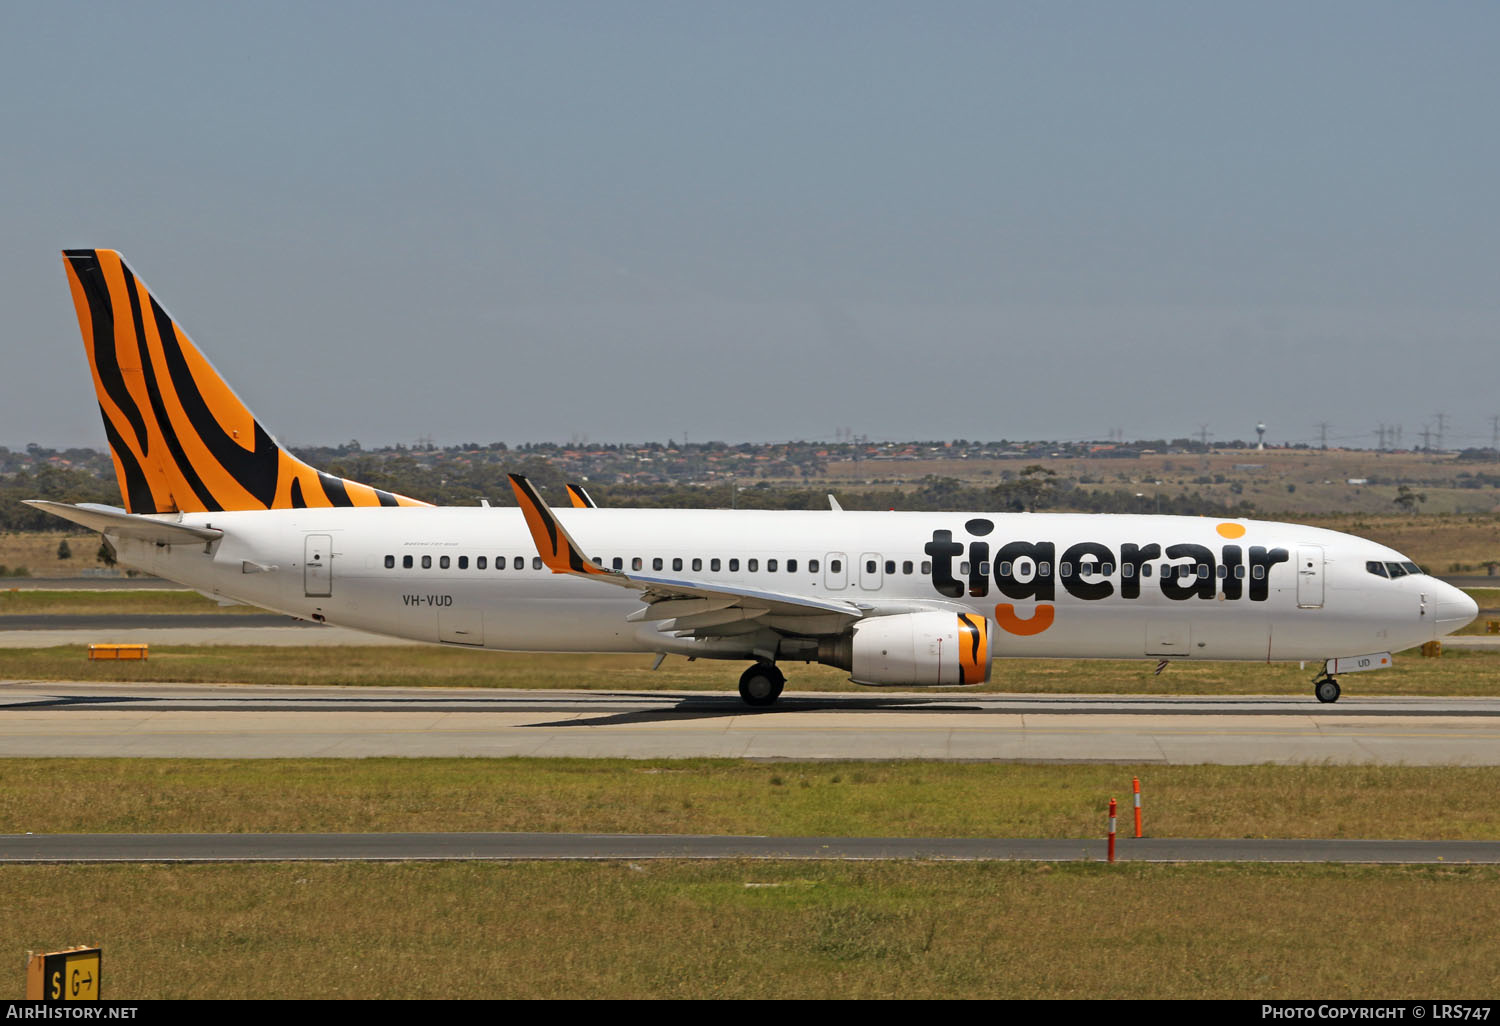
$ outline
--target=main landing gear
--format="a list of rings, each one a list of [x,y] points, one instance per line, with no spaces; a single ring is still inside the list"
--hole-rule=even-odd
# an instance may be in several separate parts
[[[743,701],[750,706],[764,707],[773,705],[782,693],[786,678],[772,662],[757,662],[747,669],[740,678],[739,689]]]
[[[1322,703],[1334,703],[1339,699],[1341,691],[1340,687],[1336,679],[1325,672],[1313,681],[1314,696]]]

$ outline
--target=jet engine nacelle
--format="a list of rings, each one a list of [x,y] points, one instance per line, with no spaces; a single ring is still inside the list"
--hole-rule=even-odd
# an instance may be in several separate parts
[[[869,685],[932,686],[980,684],[989,678],[988,620],[977,613],[927,612],[871,617],[856,622],[848,633],[820,644],[819,661],[849,670],[853,682]]]

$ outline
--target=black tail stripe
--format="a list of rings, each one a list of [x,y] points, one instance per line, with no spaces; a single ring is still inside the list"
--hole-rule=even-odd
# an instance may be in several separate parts
[[[121,268],[129,300],[146,389],[156,421],[171,457],[199,505],[210,511],[220,511],[223,507],[201,479],[191,464],[174,432],[157,384],[156,371],[146,340],[137,282],[130,270],[121,262]],[[178,500],[177,507],[185,504]]]
[[[379,504],[384,507],[393,507],[401,505],[396,496],[392,493],[377,489],[375,491],[379,500]]]
[[[87,251],[88,260],[73,260],[72,266],[83,289],[89,307],[93,340],[93,356],[95,368],[105,392],[129,422],[138,449],[144,454],[147,443],[147,433],[143,413],[138,408],[125,383],[116,352],[114,315],[102,269],[94,251]]]
[[[180,346],[172,320],[152,297],[152,313],[161,339],[167,370],[180,403],[196,435],[227,474],[269,508],[274,499],[279,465],[279,454],[275,443],[256,425],[253,451],[249,450],[227,435],[203,397]]]
[[[303,495],[300,483],[300,479],[294,477],[291,484],[290,493],[292,508],[307,508],[307,504]]]
[[[155,512],[154,500],[146,476],[134,456],[119,435],[108,416],[104,414],[103,419],[107,440],[123,479],[127,511],[135,513]],[[101,414],[105,413],[101,405]]]
[[[319,471],[318,476],[324,490],[331,505],[335,507],[348,507],[353,506],[352,500],[348,495],[344,480]]]

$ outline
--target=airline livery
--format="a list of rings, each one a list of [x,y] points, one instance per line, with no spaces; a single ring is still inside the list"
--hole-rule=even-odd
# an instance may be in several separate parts
[[[857,684],[897,686],[975,685],[989,680],[995,659],[1037,657],[1318,662],[1314,694],[1324,703],[1338,700],[1340,674],[1389,667],[1392,653],[1436,639],[1471,622],[1476,602],[1388,547],[1334,531],[1273,522],[1144,515],[870,512],[683,510],[600,509],[581,487],[569,486],[570,506],[554,511],[526,478],[510,476],[519,508],[441,507],[319,472],[280,447],[115,251],[68,249],[64,262],[125,507],[35,501],[31,504],[103,533],[121,563],[220,598],[385,635],[469,648],[520,651],[637,652],[751,661],[739,684],[749,705],[772,705],[784,687],[780,663],[813,661],[845,668]]]

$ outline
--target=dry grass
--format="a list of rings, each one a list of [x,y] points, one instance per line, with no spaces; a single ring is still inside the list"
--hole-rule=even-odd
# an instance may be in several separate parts
[[[104,567],[95,558],[100,546],[100,534],[84,531],[49,531],[45,532],[16,532],[0,533],[0,564],[8,568],[25,567],[30,577],[72,577],[80,575],[84,569]],[[59,542],[67,540],[72,556],[65,560],[58,560]]]
[[[651,863],[12,867],[0,879],[0,896],[12,952],[84,941],[103,945],[105,996],[112,998],[934,998],[1401,998],[1492,994],[1499,982],[1493,924],[1500,915],[1500,871],[1493,867],[1035,865],[996,863]],[[22,973],[9,976],[8,997],[20,996]]]
[[[250,760],[0,759],[0,833],[487,831],[942,837],[980,836],[1085,837],[1098,835],[1109,796],[1129,801],[1132,776],[1142,779],[1147,830],[1151,836],[1361,838],[1500,839],[1499,767],[1048,765],[928,762],[868,763],[759,763],[734,760],[366,759]]]
[[[8,588],[0,590],[0,631],[5,628],[4,616],[32,615],[193,614],[223,613],[229,615],[249,613],[264,614],[266,610],[246,605],[222,606],[198,592],[182,590],[133,589],[126,591],[53,590]]]

